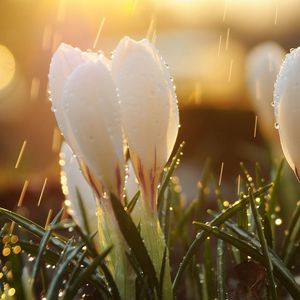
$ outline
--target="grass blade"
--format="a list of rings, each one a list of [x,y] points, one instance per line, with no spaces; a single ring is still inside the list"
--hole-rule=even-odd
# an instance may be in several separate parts
[[[227,299],[226,295],[225,284],[225,276],[224,257],[224,252],[225,248],[224,241],[220,239],[219,238],[217,245],[217,299],[219,300],[223,300]]]
[[[82,248],[83,245],[81,245],[68,251],[68,255],[66,255],[66,259],[60,264],[57,267],[57,269],[53,278],[52,279],[48,289],[47,294],[46,296],[47,300],[54,300],[58,299],[58,294],[59,286],[61,285],[63,277],[70,262],[75,258]]]
[[[206,238],[208,236],[207,232],[202,231],[197,233],[196,237],[190,246],[183,258],[180,264],[173,283],[173,291],[176,291],[184,273],[189,263],[201,244]],[[213,219],[209,224],[212,226],[218,226],[224,223],[228,219],[230,218],[243,208],[249,201],[250,197],[245,195],[242,200],[238,201],[229,208],[222,213]],[[271,188],[273,184],[269,184],[259,189],[254,193],[254,197],[258,197],[263,194]]]
[[[158,282],[153,264],[147,250],[137,229],[129,214],[125,210],[123,206],[119,200],[111,193],[111,201],[114,212],[121,231],[124,237],[132,251],[141,268],[146,276],[147,276],[152,287],[158,287]]]
[[[221,239],[228,243],[233,245],[242,251],[246,254],[262,264],[265,265],[266,261],[265,257],[261,253],[259,248],[255,248],[251,243],[251,239],[247,242],[243,240],[218,229],[217,227],[204,224],[197,222],[193,222],[203,230],[209,235],[213,235],[220,239]],[[274,268],[274,272],[279,281],[284,285],[287,290],[294,299],[300,299],[300,286],[298,285],[290,271],[286,268],[282,261],[269,249],[270,257],[272,261]],[[259,246],[259,242],[257,240],[257,246]],[[252,237],[253,241],[256,239]]]
[[[33,266],[31,278],[32,282],[31,281],[32,286],[34,286],[40,269],[44,253],[52,232],[52,228],[51,227],[55,225],[59,220],[60,219],[64,209],[61,209],[59,212],[52,221],[49,226],[49,227],[42,238],[38,251],[35,262],[34,266]]]
[[[127,212],[130,213],[132,212],[140,196],[140,191],[137,191],[136,193],[130,201],[126,207]]]
[[[272,190],[271,192],[270,199],[268,202],[268,216],[271,221],[271,216],[275,213],[275,209],[277,202],[279,191],[279,183],[280,181],[283,168],[285,159],[283,158],[282,158],[277,169],[275,176],[273,180],[274,185]]]
[[[163,182],[161,186],[158,194],[157,205],[157,210],[160,211],[162,207],[162,204],[164,197],[165,190],[167,189],[170,179],[175,169],[178,164],[179,160],[179,158],[182,154],[182,152],[185,142],[182,142],[179,147],[175,155],[172,159],[172,161],[168,170],[164,178]]]
[[[65,300],[69,300],[74,299],[77,293],[80,288],[86,281],[89,276],[95,271],[97,267],[103,263],[103,261],[110,251],[111,251],[112,247],[109,247],[109,248],[105,250],[96,257],[89,266],[80,273],[79,274],[75,279],[73,283],[68,290],[66,290]],[[116,299],[115,295],[114,294],[114,299],[119,300],[120,296],[119,295]]]
[[[293,252],[295,248],[295,244],[300,232],[300,201],[298,201],[297,204],[296,209],[293,214],[292,218],[287,231],[287,235],[285,237],[282,250],[282,255],[281,255],[286,265],[289,266],[291,262],[293,254],[292,252]]]
[[[277,293],[276,289],[274,276],[273,271],[273,266],[269,254],[267,242],[265,237],[263,228],[262,226],[261,217],[258,212],[252,190],[250,188],[249,190],[250,198],[250,202],[253,215],[255,222],[258,235],[261,245],[262,252],[265,259],[265,263],[264,264],[266,267],[268,276],[269,286],[271,291],[272,299],[275,300],[277,299]]]

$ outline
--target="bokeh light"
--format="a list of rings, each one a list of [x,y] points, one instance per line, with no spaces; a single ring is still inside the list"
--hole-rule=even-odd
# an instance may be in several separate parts
[[[10,50],[5,46],[0,44],[0,91],[7,87],[14,77],[16,65],[14,57]]]

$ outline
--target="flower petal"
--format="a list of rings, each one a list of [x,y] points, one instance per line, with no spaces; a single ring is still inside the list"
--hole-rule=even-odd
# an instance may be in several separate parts
[[[103,184],[105,188],[119,196],[122,190],[124,182],[124,169],[123,142],[119,112],[119,105],[115,87],[109,71],[103,62],[99,60],[96,62],[88,62],[81,65],[71,74],[66,83],[63,96],[64,113],[67,121],[76,139],[79,150],[78,155],[97,178]]]
[[[299,118],[300,114],[300,103],[299,99],[300,91],[300,47],[286,55],[285,59],[282,65],[275,84],[274,94],[275,108],[275,112],[279,128],[279,133],[282,147],[286,158],[293,171],[300,170],[300,158],[299,154],[300,144]]]
[[[166,66],[156,49],[146,40],[142,40],[137,42],[125,36],[119,43],[114,53],[112,60],[112,74],[120,94],[122,122],[131,154],[138,157],[143,164],[143,168],[149,171],[154,169],[155,172],[161,172],[171,154],[177,137],[179,121],[179,116],[176,95],[174,89],[173,84]]]

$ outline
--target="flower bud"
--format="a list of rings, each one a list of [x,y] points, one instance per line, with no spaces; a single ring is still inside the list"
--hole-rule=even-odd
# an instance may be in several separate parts
[[[62,44],[55,53],[52,59],[49,75],[49,84],[51,93],[53,100],[53,109],[58,123],[67,141],[70,145],[75,153],[84,163],[91,172],[91,176],[86,176],[87,178],[96,177],[97,181],[101,182],[106,190],[120,196],[122,192],[124,179],[123,140],[120,119],[120,112],[116,89],[109,71],[110,66],[110,62],[101,54],[81,52],[79,49],[63,44]],[[94,179],[89,182],[96,181]]]
[[[159,177],[172,152],[177,137],[179,122],[179,115],[176,95],[174,89],[173,83],[171,79],[166,65],[157,51],[151,43],[147,40],[135,41],[125,36],[119,43],[113,55],[112,62],[112,74],[120,96],[122,124],[128,144],[131,158],[134,166],[137,178],[144,193],[150,198],[154,198],[152,194],[156,191]]]
[[[277,122],[282,149],[287,161],[294,171],[299,180],[300,162],[300,133],[299,129],[300,121],[299,115],[300,111],[300,103],[299,99],[300,91],[300,47],[287,54],[281,67],[275,85],[274,94],[275,112],[276,122]]]
[[[255,110],[258,116],[258,124],[264,135],[271,140],[271,141],[279,137],[274,125],[275,123],[274,110],[272,106],[274,85],[275,81],[285,54],[284,50],[277,44],[273,42],[267,42],[257,46],[249,53],[246,65],[246,74],[248,87]]]

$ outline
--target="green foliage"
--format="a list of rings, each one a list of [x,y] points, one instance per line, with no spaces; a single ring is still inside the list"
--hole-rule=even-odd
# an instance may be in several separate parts
[[[173,270],[172,274],[173,294],[178,299],[238,299],[236,295],[245,299],[282,299],[288,294],[295,299],[300,299],[300,288],[295,279],[299,265],[297,254],[300,240],[300,202],[296,206],[287,228],[281,228],[276,222],[281,189],[280,185],[283,174],[283,161],[271,175],[271,182],[267,184],[260,166],[256,163],[253,177],[244,164],[241,164],[242,184],[237,199],[224,200],[222,188],[216,185],[209,162],[205,166],[195,199],[184,201],[179,182],[174,173],[183,148],[182,144],[163,175],[157,205],[160,223],[166,242],[160,273],[155,272],[154,265],[141,236],[139,224],[135,224],[131,216],[140,196],[139,191],[123,205],[114,195],[110,196],[112,207],[119,227],[128,246],[124,253],[135,273],[136,299],[163,299],[163,283],[169,259]],[[0,278],[0,295],[8,293],[7,286],[16,290],[15,299],[40,299],[43,295],[48,299],[73,299],[84,293],[91,294],[96,299],[121,299],[118,289],[107,263],[107,258],[114,248],[114,244],[100,251],[94,246],[95,233],[91,234],[88,227],[80,229],[70,220],[61,220],[62,210],[57,214],[47,229],[14,212],[0,207],[1,228],[2,270]],[[238,286],[230,286],[230,278],[238,282]],[[15,222],[17,226],[12,233],[10,222]],[[81,196],[78,193],[78,199],[83,207]],[[213,187],[214,193],[208,193]],[[255,277],[255,284],[250,284]],[[18,246],[22,251],[17,251]]]

